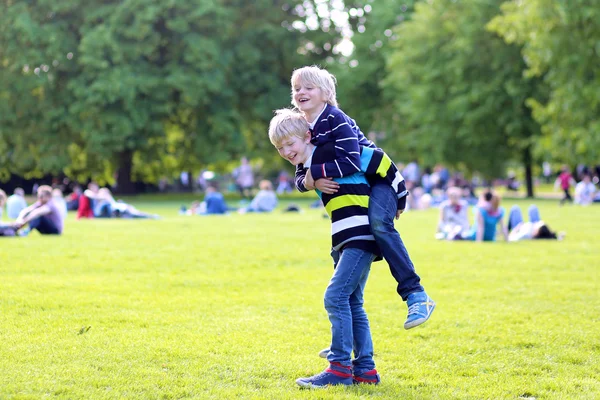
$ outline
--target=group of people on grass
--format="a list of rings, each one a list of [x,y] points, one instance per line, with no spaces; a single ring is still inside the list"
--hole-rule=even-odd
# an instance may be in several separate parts
[[[600,202],[600,194],[597,190],[595,185],[592,181],[592,175],[588,172],[583,172],[581,175],[581,180],[577,183],[566,164],[562,169],[555,182],[555,189],[560,188],[563,192],[563,196],[560,202],[561,205],[567,202],[572,202],[581,205],[589,205],[595,202]],[[571,195],[570,191],[571,187],[575,187],[574,199]]]
[[[428,321],[436,305],[424,288],[394,223],[406,209],[408,191],[403,177],[387,154],[364,136],[356,122],[337,107],[335,76],[315,65],[294,70],[291,80],[293,109],[278,109],[269,126],[269,138],[279,155],[296,167],[295,185],[300,192],[315,190],[331,220],[331,254],[333,261],[333,273],[325,291],[324,302],[331,326],[331,336],[327,348],[318,353],[330,363],[323,372],[296,381],[300,387],[322,387],[330,385],[376,384],[381,381],[373,359],[374,349],[368,318],[363,306],[363,297],[372,262],[385,259],[397,284],[397,292],[408,307],[404,328],[411,329]],[[477,206],[474,228],[464,221],[468,205],[451,189],[448,203],[443,205],[440,230],[446,237],[475,240],[494,240],[496,225],[500,226],[506,239],[509,235],[502,222],[504,214],[499,197],[487,192]],[[27,223],[41,231],[61,233],[63,220],[51,196],[51,188],[40,187],[36,204],[22,210],[13,226],[16,231]],[[131,206],[114,200],[110,191],[91,185],[79,198],[78,217],[125,215],[133,217],[145,215]],[[222,213],[228,211],[223,197],[215,187],[208,189],[203,205],[196,204],[193,214]],[[271,183],[265,180],[259,192],[245,211],[271,211],[277,203]],[[528,228],[516,212],[510,212],[509,228],[523,236],[537,236],[541,230],[539,213],[529,212],[533,217]]]
[[[520,208],[516,205],[511,208],[508,218],[508,224],[504,223],[505,210],[500,205],[500,196],[490,191],[485,192],[480,198],[479,202],[473,207],[473,223],[469,223],[469,205],[461,196],[461,190],[453,186],[447,190],[448,199],[441,204],[436,236],[437,239],[454,240],[489,241],[495,241],[497,234],[497,227],[501,228],[500,232],[506,241],[517,241],[531,239],[562,239],[564,235],[551,231],[545,222],[541,220],[539,210],[536,205],[531,205],[528,211],[529,221],[524,221]]]
[[[208,185],[205,191],[204,201],[200,202],[193,202],[190,208],[182,207],[180,212],[189,215],[220,215],[228,213],[230,211],[236,211],[240,213],[268,213],[274,210],[278,204],[278,199],[272,184],[269,180],[261,180],[259,184],[259,190],[247,206],[239,208],[229,207],[226,203],[224,196],[217,189],[215,185]]]
[[[159,218],[158,215],[143,212],[131,205],[124,202],[115,200],[109,188],[100,188],[96,183],[91,182],[83,193],[76,188],[66,200],[59,188],[53,188],[47,185],[40,185],[36,191],[37,201],[28,206],[23,188],[16,188],[11,196],[7,197],[4,191],[0,189],[0,221],[4,207],[6,205],[7,217],[14,222],[0,222],[0,231],[0,236],[26,236],[31,230],[35,230],[44,235],[62,235],[65,220],[69,210],[77,210],[77,218],[110,218],[114,217],[127,218]]]
[[[25,236],[32,230],[37,230],[40,234],[60,235],[63,230],[64,222],[67,213],[66,204],[61,192],[53,190],[50,186],[42,185],[37,189],[37,201],[28,206],[25,200],[23,190],[19,188],[15,190],[14,194],[7,198],[4,192],[0,190],[0,215],[5,202],[6,204],[8,217],[16,221],[7,223],[0,222],[0,236]]]
[[[84,218],[131,218],[158,219],[159,215],[144,212],[139,210],[132,205],[120,200],[115,200],[109,188],[100,188],[98,184],[94,182],[89,182],[87,189],[77,197],[77,219]]]

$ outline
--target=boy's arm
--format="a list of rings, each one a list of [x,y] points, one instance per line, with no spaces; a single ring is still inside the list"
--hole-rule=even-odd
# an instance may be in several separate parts
[[[320,164],[314,164],[310,166],[311,175],[315,181],[322,178],[327,177],[336,178],[351,175],[360,171],[360,150],[358,142],[358,136],[351,128],[349,119],[344,118],[341,114],[329,121],[330,130],[326,135],[332,135],[334,139],[335,151],[335,158],[331,161]]]
[[[310,190],[306,188],[304,181],[306,176],[307,169],[305,168],[304,168],[303,164],[300,164],[296,166],[295,177],[295,185],[298,191],[301,192],[306,192]]]

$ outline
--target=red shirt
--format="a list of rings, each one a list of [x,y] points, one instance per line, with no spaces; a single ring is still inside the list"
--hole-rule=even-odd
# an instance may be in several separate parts
[[[560,180],[560,184],[562,189],[565,190],[569,189],[571,180],[572,178],[571,174],[568,172],[563,172],[559,175],[558,179]]]

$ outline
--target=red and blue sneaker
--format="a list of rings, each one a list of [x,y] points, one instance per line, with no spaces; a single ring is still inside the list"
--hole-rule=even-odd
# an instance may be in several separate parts
[[[327,369],[319,374],[306,378],[300,378],[296,380],[296,383],[303,388],[319,388],[331,385],[353,385],[352,368],[344,366],[334,361]]]
[[[360,374],[355,374],[353,377],[353,383],[356,384],[372,384],[376,385],[380,383],[380,377],[376,369],[372,369],[372,370],[367,371]]]

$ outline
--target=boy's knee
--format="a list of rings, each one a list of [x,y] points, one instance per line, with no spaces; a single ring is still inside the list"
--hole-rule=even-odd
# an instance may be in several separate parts
[[[371,229],[374,236],[377,237],[389,234],[395,229],[393,223],[389,223],[389,222],[382,219],[371,219],[370,222]]]

